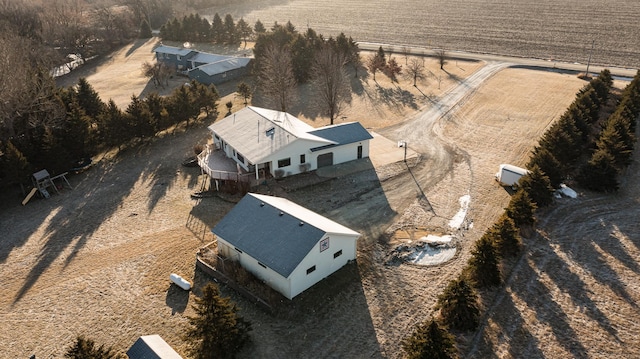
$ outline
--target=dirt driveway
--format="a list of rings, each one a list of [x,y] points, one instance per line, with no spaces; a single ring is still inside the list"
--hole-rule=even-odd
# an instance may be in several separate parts
[[[468,257],[469,247],[496,218],[508,201],[508,194],[494,183],[492,176],[500,162],[523,164],[532,146],[550,122],[561,114],[584,83],[574,77],[557,73],[519,69],[501,69],[501,65],[461,62],[449,68],[440,86],[433,77],[414,88],[410,82],[392,83],[379,75],[377,83],[365,77],[352,101],[347,119],[356,120],[394,142],[405,139],[419,155],[410,159],[409,166],[399,161],[295,190],[276,186],[260,190],[282,195],[361,232],[357,264],[350,265],[296,298],[276,315],[268,315],[231,290],[222,290],[241,306],[243,315],[253,323],[252,345],[240,355],[247,358],[342,357],[400,357],[400,340],[408,334],[414,324],[430,317],[436,298],[448,281],[458,275]],[[212,240],[209,230],[234,204],[215,197],[194,201],[188,196],[202,186],[199,171],[179,165],[192,151],[193,145],[209,140],[205,124],[185,130],[179,129],[142,146],[104,157],[93,169],[69,179],[75,189],[20,207],[18,197],[2,201],[0,233],[6,234],[0,242],[0,350],[9,357],[59,357],[78,333],[125,352],[138,336],[158,333],[181,353],[185,350],[181,337],[193,296],[170,287],[168,277],[172,271],[201,284],[204,280],[193,269],[196,249]],[[389,251],[388,234],[405,226],[425,226],[439,232],[453,231],[459,240],[460,252],[452,261],[437,267],[383,265]],[[459,209],[458,198],[470,194],[471,204],[468,217],[475,225],[467,231],[452,230],[447,223]],[[141,58],[148,59],[149,43],[121,51],[110,66],[129,62],[142,51]],[[95,88],[102,96],[112,90],[105,71],[98,71]],[[318,127],[325,119],[300,110],[299,117]],[[491,336],[475,345],[482,354]],[[439,72],[436,61],[426,60],[429,70]],[[233,100],[236,107],[241,105],[230,95],[221,101]]]

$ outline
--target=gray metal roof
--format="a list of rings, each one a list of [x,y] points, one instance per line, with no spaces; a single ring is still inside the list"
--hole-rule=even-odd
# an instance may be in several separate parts
[[[140,336],[137,340],[126,353],[129,359],[183,359],[175,350],[158,335]]]
[[[373,139],[372,135],[358,122],[347,123],[324,127],[311,132],[309,133],[333,142],[335,143],[312,148],[311,151],[315,151],[335,146],[343,145]]]
[[[197,67],[190,71],[198,69],[210,76],[245,67],[247,66],[251,59],[249,58],[226,57],[215,62],[205,64]]]
[[[283,198],[249,193],[212,229],[213,233],[287,279],[289,276],[326,233],[331,233],[352,236],[358,238],[360,234],[327,218]]]
[[[154,52],[159,53],[164,53],[185,56],[196,50],[185,48],[179,48],[170,46],[160,45],[154,49]]]
[[[315,129],[288,113],[249,106],[212,124],[209,129],[220,137],[253,164],[258,164],[268,156],[284,148],[300,138],[315,142],[320,146],[333,143],[330,141],[308,133]]]
[[[197,52],[194,56],[189,59],[189,61],[197,62],[202,63],[208,64],[224,60],[231,57],[222,55],[208,53],[204,52]]]

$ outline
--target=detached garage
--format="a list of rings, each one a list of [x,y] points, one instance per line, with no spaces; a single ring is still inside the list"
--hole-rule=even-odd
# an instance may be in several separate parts
[[[218,240],[218,255],[228,260],[239,262],[241,266],[290,300],[356,258],[356,243],[361,234],[284,198],[248,193],[212,230]]]

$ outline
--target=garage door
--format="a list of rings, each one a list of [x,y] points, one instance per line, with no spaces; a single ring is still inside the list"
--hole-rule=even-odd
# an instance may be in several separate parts
[[[328,153],[320,155],[317,158],[318,163],[317,167],[319,168],[333,165],[333,153]]]

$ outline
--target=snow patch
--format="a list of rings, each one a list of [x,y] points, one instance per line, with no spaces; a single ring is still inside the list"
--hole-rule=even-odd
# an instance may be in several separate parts
[[[454,244],[452,244],[453,236],[449,235],[438,236],[436,235],[427,235],[414,243],[410,243],[396,247],[392,253],[390,258],[386,264],[402,262],[406,262],[418,265],[428,266],[441,264],[446,262],[453,258],[457,250]]]
[[[449,227],[456,229],[460,229],[463,223],[467,213],[470,202],[470,195],[465,195],[459,198],[460,210],[456,214],[449,222]]]

